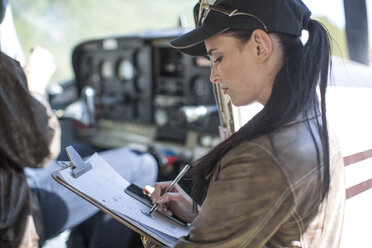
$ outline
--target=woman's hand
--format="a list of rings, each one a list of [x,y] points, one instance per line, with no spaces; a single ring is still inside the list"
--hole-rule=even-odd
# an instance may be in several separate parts
[[[197,215],[197,211],[194,211],[193,206],[193,200],[177,183],[170,192],[166,193],[165,192],[171,183],[171,181],[166,182],[159,182],[154,185],[155,190],[151,193],[151,198],[154,204],[159,203],[158,207],[157,209],[162,212],[170,216],[174,215],[178,217],[188,223],[192,222]]]

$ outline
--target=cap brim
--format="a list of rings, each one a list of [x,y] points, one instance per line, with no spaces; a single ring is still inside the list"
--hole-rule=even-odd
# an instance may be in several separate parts
[[[203,24],[199,27],[198,27],[191,31],[177,38],[170,41],[170,46],[179,50],[184,53],[194,56],[206,55],[207,53],[204,43],[205,40],[213,36],[221,33],[228,29],[227,23],[226,16],[218,13],[210,13]],[[208,21],[214,19],[213,23]],[[215,21],[217,18],[218,22]],[[219,17],[216,16],[219,15]]]

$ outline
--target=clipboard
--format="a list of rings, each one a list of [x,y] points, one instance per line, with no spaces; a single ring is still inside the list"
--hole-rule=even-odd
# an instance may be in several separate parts
[[[51,176],[54,180],[101,210],[140,235],[145,236],[155,243],[159,245],[171,247],[175,246],[179,237],[169,234],[158,228],[156,222],[160,222],[159,227],[166,225],[166,229],[173,230],[173,228],[178,232],[188,234],[187,227],[183,227],[172,220],[156,212],[153,220],[143,219],[137,219],[132,213],[140,209],[135,209],[136,207],[143,208],[142,204],[147,208],[145,205],[123,191],[123,189],[128,182],[125,179],[114,177],[119,175],[96,153],[87,161],[82,160],[80,156],[72,146],[65,149],[69,156],[70,161],[58,161],[63,169],[53,172]],[[97,195],[91,193],[95,190],[90,190],[85,180],[89,179],[89,183],[94,184],[94,178],[102,181],[98,182],[101,186],[104,185],[104,175],[116,178],[117,185],[111,186],[120,193],[114,193],[108,188],[107,193],[107,199],[103,200]],[[108,202],[113,198],[117,197],[116,201],[123,200],[122,206],[118,207]],[[107,166],[100,171],[98,165]],[[155,227],[150,225],[146,221],[156,225]],[[120,182],[124,182],[122,186],[118,187]],[[109,193],[116,194],[112,198]],[[104,187],[99,189],[105,191]],[[129,205],[131,201],[133,204]],[[79,168],[81,166],[84,168]]]

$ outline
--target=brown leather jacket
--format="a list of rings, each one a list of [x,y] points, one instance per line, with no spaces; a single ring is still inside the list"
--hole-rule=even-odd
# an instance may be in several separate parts
[[[59,153],[60,145],[60,128],[57,120],[52,113],[47,102],[40,97],[38,100],[30,94],[28,90],[25,76],[21,67],[18,62],[0,52],[0,167],[0,247],[38,247],[42,239],[42,224],[41,214],[39,208],[38,200],[28,187],[23,170],[24,167],[42,167]]]
[[[209,176],[210,184],[206,198],[201,207],[199,214],[191,224],[189,236],[180,239],[176,247],[211,247],[215,248],[242,247],[295,247],[318,248],[338,248],[342,231],[345,197],[343,160],[337,143],[334,136],[330,133],[331,182],[327,195],[322,199],[323,169],[323,163],[320,170],[315,146],[310,133],[303,118],[286,125],[270,137],[264,136],[239,145],[224,156]],[[309,120],[312,130],[315,130],[316,118]],[[318,132],[313,132],[318,144],[319,140]],[[322,153],[320,148],[320,161],[322,161]]]

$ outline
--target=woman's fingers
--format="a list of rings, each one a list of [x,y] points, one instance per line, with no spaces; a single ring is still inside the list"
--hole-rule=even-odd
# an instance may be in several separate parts
[[[165,204],[169,202],[174,200],[174,194],[176,193],[167,192],[169,193],[166,193],[161,196],[157,199],[156,203],[163,204]],[[177,192],[176,194],[178,194]]]
[[[159,211],[171,216],[173,215],[177,216],[187,222],[191,222],[195,217],[197,213],[193,208],[193,201],[191,197],[177,184],[175,186],[170,192],[166,192],[168,188],[172,181],[168,181],[166,182],[161,182],[155,183],[154,187],[154,191],[151,195],[151,198],[154,204],[158,202],[158,211]]]
[[[182,191],[183,192],[170,192],[166,193],[159,198],[157,202],[159,203],[159,206],[162,206],[161,211],[169,215],[175,215],[187,222],[191,222],[196,216],[196,211],[194,211],[193,206],[193,202],[190,196],[186,194],[186,193]]]
[[[171,183],[170,181],[165,181],[167,182],[158,182],[154,184],[154,191],[151,196],[153,202],[154,204],[163,193],[164,195],[164,193]]]
[[[158,207],[158,211],[159,211],[168,215],[171,216],[173,215],[173,212],[170,210],[164,205],[159,205]]]
[[[143,193],[146,195],[150,196],[151,198],[151,196],[155,190],[155,188],[149,185],[146,185],[143,189]]]

